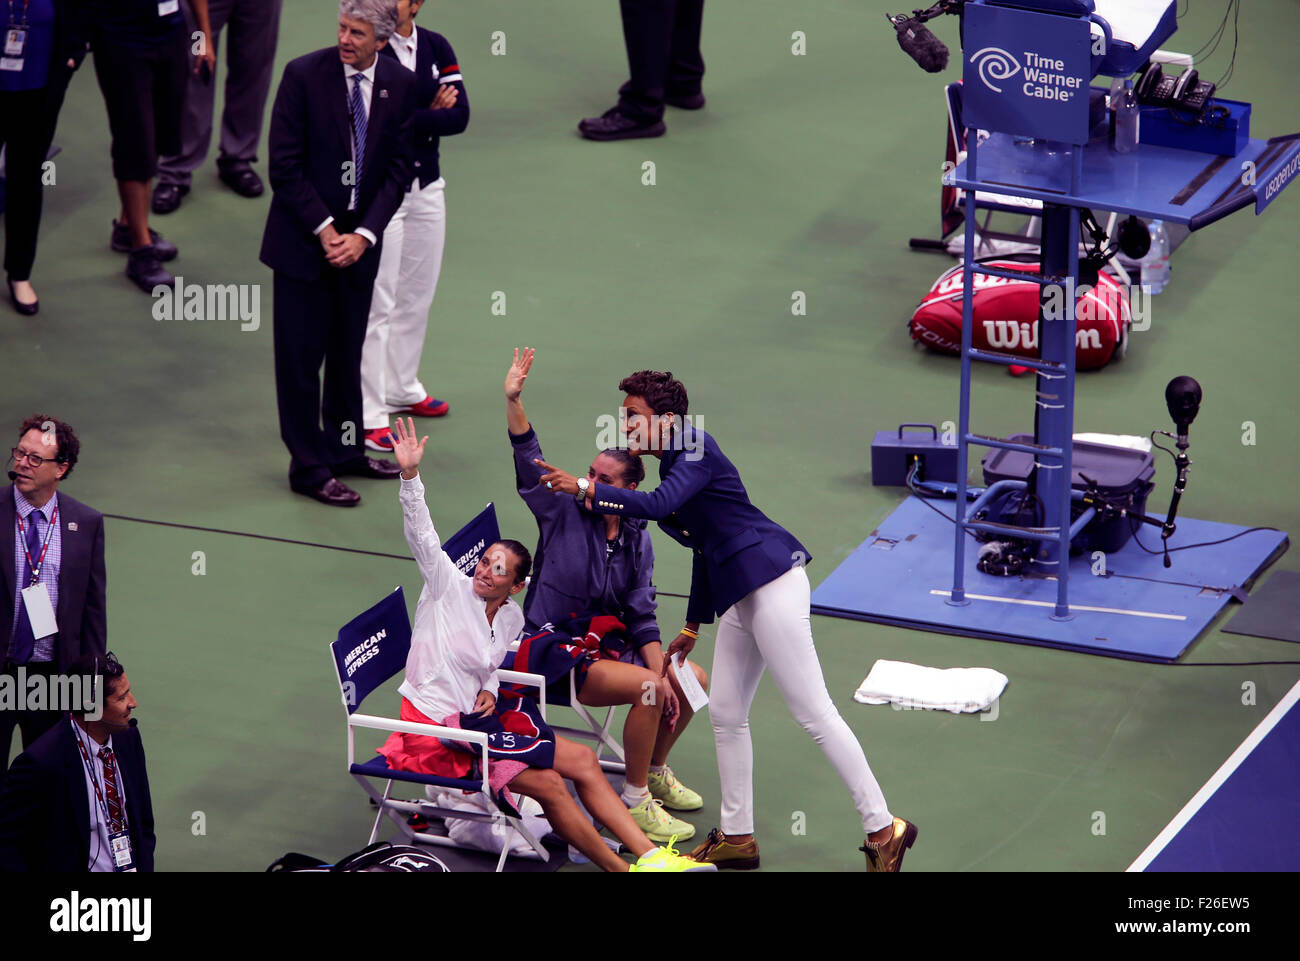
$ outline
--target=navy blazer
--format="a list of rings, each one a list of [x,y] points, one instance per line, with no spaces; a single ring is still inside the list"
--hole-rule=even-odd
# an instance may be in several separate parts
[[[70,721],[66,717],[41,736],[11,764],[0,798],[0,871],[85,873],[88,869],[90,812],[84,765]],[[126,797],[126,814],[136,868],[141,872],[154,871],[154,822],[143,748],[138,729],[133,727],[111,738]]]
[[[298,57],[286,66],[274,103],[268,140],[269,172],[273,193],[259,258],[266,266],[303,282],[315,281],[329,267],[315,229],[331,216],[339,233],[353,232],[361,226],[372,232],[378,242],[362,256],[376,256],[384,230],[410,184],[410,125],[414,109],[415,81],[413,75],[389,58],[377,56],[356,210],[347,210],[353,186],[345,181],[345,165],[352,160],[352,134],[348,106],[349,90],[336,46]]]
[[[55,649],[58,671],[65,673],[72,660],[83,654],[104,654],[106,650],[106,578],[103,515],[60,491],[58,495],[58,521],[61,527],[62,557],[59,578],[59,599],[56,617],[58,628]],[[0,642],[0,661],[7,655],[12,637],[18,572],[15,568],[16,515],[13,488],[11,484],[0,489]]]
[[[801,543],[760,511],[750,501],[738,473],[710,435],[689,425],[674,434],[660,461],[660,484],[653,492],[633,491],[596,483],[592,508],[598,512],[657,520],[668,534],[695,552],[687,617],[688,622],[709,623],[751,592],[812,559]]]
[[[413,134],[412,175],[422,188],[440,177],[439,156],[439,138],[462,133],[467,127],[469,119],[469,103],[455,52],[446,38],[434,31],[415,26],[417,38],[415,71],[416,87],[416,107],[413,119]],[[442,84],[451,84],[457,88],[458,97],[453,108],[436,110],[428,109]],[[401,65],[391,43],[380,50],[382,55]]]

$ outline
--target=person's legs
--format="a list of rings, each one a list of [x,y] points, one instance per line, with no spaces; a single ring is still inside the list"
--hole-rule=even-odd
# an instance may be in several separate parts
[[[710,707],[721,785],[721,829],[728,836],[752,834],[754,829],[753,812],[753,753],[748,721],[750,708],[764,669],[763,660],[740,610],[748,598],[728,609],[718,622],[712,671],[713,680]]]
[[[325,355],[327,328],[326,317],[335,307],[332,300],[333,287],[323,279],[313,282],[300,281],[277,271],[273,276],[273,334],[275,381],[281,438],[291,454],[290,485],[296,489],[312,489],[330,479],[330,456],[320,430],[320,367]]]
[[[338,271],[334,283],[338,301],[334,308],[333,321],[326,345],[325,368],[321,410],[326,445],[330,451],[332,472],[336,475],[364,465],[365,456],[360,366],[373,287],[382,249],[378,251],[368,251],[356,264]]]
[[[563,777],[572,781],[584,806],[591,815],[613,833],[635,857],[639,857],[655,847],[637,825],[626,807],[610,785],[591,750],[561,737],[556,737],[555,771]]]
[[[894,824],[882,791],[870,769],[861,746],[831,700],[826,688],[814,645],[810,621],[808,580],[802,567],[794,567],[790,572],[756,590],[746,600],[752,602],[750,624],[755,642],[796,721],[814,738],[850,791],[867,835]]]
[[[445,246],[446,216],[444,183],[441,178],[421,189],[417,181],[404,206],[410,205],[406,226],[406,241],[402,249],[398,289],[401,293],[393,311],[387,346],[384,402],[391,411],[424,401],[429,395],[418,374],[426,337],[430,309],[435,296]]]
[[[657,679],[653,672],[635,665],[602,658],[590,666],[578,700],[589,708],[630,704],[623,731],[627,783],[635,788],[645,789],[651,754],[659,729],[663,706],[657,696]]]
[[[673,746],[695,715],[671,667],[667,675],[677,696],[679,707],[679,714],[674,725],[670,728],[666,720],[662,720],[651,756],[651,764],[656,767],[664,765]],[[708,674],[692,661],[687,661],[702,689],[708,691]]]
[[[158,158],[158,179],[161,184],[173,184],[189,187],[193,171],[200,166],[209,149],[212,131],[215,93],[220,62],[219,57],[207,84],[191,72],[187,75],[185,97],[180,128],[180,151],[175,154],[165,153]],[[208,0],[209,18],[212,31],[210,38],[215,54],[220,54],[220,34],[230,15],[233,0]],[[190,0],[181,0],[187,29],[191,35],[198,29]]]
[[[4,266],[8,280],[16,285],[29,281],[35,256],[42,202],[41,167],[49,142],[42,134],[44,93],[40,90],[30,91],[0,92],[0,144],[5,154],[5,177],[8,185],[5,210],[5,243]],[[35,301],[34,292],[21,300],[25,302]]]
[[[227,78],[225,88],[225,103],[221,125],[219,165],[249,165],[255,161],[262,130],[265,107],[272,79],[282,0],[234,0],[227,35]]]
[[[705,69],[700,46],[704,0],[678,0],[673,23],[666,86],[666,97],[687,97],[700,94],[703,73]]]
[[[361,376],[364,427],[367,431],[388,426],[388,410],[385,401],[388,347],[398,296],[406,293],[400,282],[400,274],[405,236],[405,224],[412,196],[408,193],[385,229],[382,240],[379,265],[372,293],[362,351]]]
[[[569,794],[560,775],[554,770],[530,768],[512,778],[508,786],[514,792],[537,800],[553,830],[580,851],[590,860],[604,870],[614,872],[627,871],[627,863],[620,858],[606,845],[593,825],[583,815]]]
[[[630,78],[620,89],[618,108],[621,113],[641,124],[652,124],[662,119],[675,15],[679,0],[619,0]]]

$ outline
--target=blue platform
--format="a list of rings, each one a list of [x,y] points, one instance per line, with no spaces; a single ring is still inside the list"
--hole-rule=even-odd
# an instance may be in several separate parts
[[[1297,684],[1128,869],[1132,871],[1251,871],[1300,872],[1300,683]]]
[[[1228,543],[1172,553],[1173,567],[1164,569],[1161,557],[1145,553],[1131,540],[1122,550],[1105,556],[1105,576],[1094,575],[1091,555],[1071,557],[1069,589],[1070,620],[1053,620],[1057,588],[1054,576],[995,577],[975,570],[979,542],[966,537],[966,607],[948,603],[953,577],[953,525],[915,497],[910,497],[814,590],[811,607],[815,613],[953,634],[1154,662],[1175,662],[1232,598],[1232,588],[1245,588],[1289,546],[1285,532],[1255,531]],[[1219,540],[1246,529],[1230,525],[1180,517],[1170,547]],[[1148,549],[1160,550],[1159,529],[1147,526],[1137,533]],[[929,501],[951,517],[956,506],[952,501]]]

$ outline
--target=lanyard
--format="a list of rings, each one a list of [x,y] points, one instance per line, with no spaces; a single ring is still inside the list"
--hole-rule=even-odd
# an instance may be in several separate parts
[[[100,788],[99,781],[94,769],[92,760],[87,750],[79,731],[75,731],[76,721],[70,721],[74,726],[74,731],[86,771],[89,777],[98,803],[102,813],[102,821],[109,834],[113,833],[110,816],[108,810],[106,798]],[[125,805],[119,796],[122,812],[122,821],[121,830],[127,830],[127,819]],[[120,769],[116,763],[116,756],[114,753],[113,762],[114,770],[120,775]],[[120,786],[121,782],[120,776],[114,776],[116,781]]]
[[[28,22],[27,16],[30,4],[30,0],[24,0],[23,13],[21,21],[15,21],[13,10],[14,4],[14,0],[8,0],[9,14],[9,24],[16,25],[26,26]]]
[[[37,560],[34,563],[27,546],[24,524],[21,515],[16,515],[20,537],[27,562],[32,570],[32,584],[38,583],[39,575],[57,523],[58,509],[57,504],[49,522],[44,544]]]

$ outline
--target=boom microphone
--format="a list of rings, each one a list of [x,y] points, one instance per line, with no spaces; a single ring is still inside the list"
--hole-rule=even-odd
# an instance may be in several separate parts
[[[897,33],[897,39],[901,49],[927,72],[936,73],[943,71],[948,66],[949,50],[921,21],[912,17],[899,16],[889,18]]]
[[[11,481],[15,481],[18,476],[13,470],[6,472],[8,473],[8,477]]]

